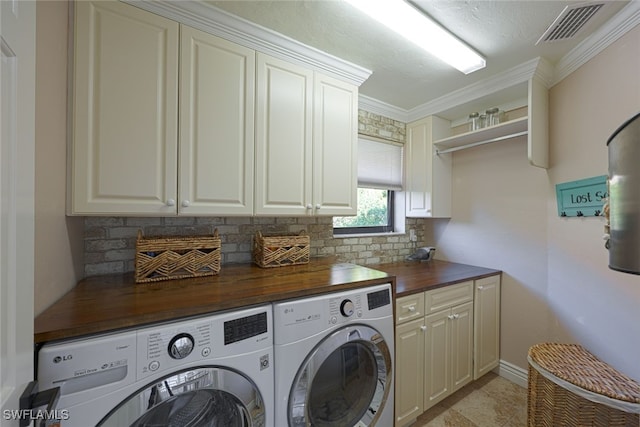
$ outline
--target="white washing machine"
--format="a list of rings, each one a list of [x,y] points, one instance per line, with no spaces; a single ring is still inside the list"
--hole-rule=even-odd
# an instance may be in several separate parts
[[[60,386],[61,395],[56,408],[66,419],[61,421],[61,426],[163,426],[274,427],[272,309],[271,304],[158,325],[139,329],[44,345],[38,353],[38,379],[40,390]]]
[[[394,403],[393,368],[394,330],[391,286],[386,284],[319,296],[274,303],[274,342],[276,401],[275,420],[276,426],[303,427],[393,427]]]

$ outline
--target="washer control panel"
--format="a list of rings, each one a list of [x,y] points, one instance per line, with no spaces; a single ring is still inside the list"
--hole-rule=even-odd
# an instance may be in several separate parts
[[[340,296],[329,298],[329,324],[336,324],[343,320],[351,318],[361,318],[363,314],[361,293],[347,296]]]
[[[169,344],[169,355],[174,359],[182,359],[190,355],[193,350],[194,346],[194,339],[191,335],[186,333],[176,335],[174,338],[172,338]]]
[[[137,330],[137,378],[141,379],[153,375],[157,375],[167,370],[175,370],[182,366],[220,357],[226,357],[233,354],[241,354],[269,347],[272,341],[271,328],[271,306],[255,307],[236,312],[219,313],[209,317],[202,317]]]
[[[382,317],[393,316],[393,307],[391,297],[391,284],[376,285],[344,291],[317,295],[307,298],[295,299],[273,303],[274,327],[274,345],[286,344],[310,337],[334,327],[338,327],[351,323],[366,323],[368,319],[378,319]]]
[[[177,366],[183,363],[203,359],[210,355],[212,350],[212,327],[211,322],[206,320],[198,322],[179,323],[162,327],[139,330],[137,338],[138,379],[143,378],[156,372]]]
[[[341,314],[346,317],[349,317],[353,315],[355,307],[353,303],[350,299],[346,299],[341,302],[340,309]]]

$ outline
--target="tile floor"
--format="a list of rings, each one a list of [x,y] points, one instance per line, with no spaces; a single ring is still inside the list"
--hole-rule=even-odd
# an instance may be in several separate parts
[[[412,427],[526,427],[527,415],[527,389],[520,386],[493,373],[489,373],[476,381],[471,383],[430,409],[419,417]]]

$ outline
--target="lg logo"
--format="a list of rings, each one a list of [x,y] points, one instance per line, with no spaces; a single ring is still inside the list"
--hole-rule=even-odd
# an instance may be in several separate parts
[[[53,362],[57,364],[63,361],[67,361],[72,359],[72,355],[70,354],[68,355],[62,356],[58,356],[54,357]]]

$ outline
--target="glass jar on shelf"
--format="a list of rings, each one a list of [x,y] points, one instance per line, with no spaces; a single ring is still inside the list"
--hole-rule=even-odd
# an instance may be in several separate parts
[[[498,107],[492,107],[494,108],[487,109],[486,112],[486,126],[494,126],[500,124],[503,120],[504,113],[497,108]]]
[[[474,131],[480,129],[482,126],[480,120],[480,116],[478,112],[474,112],[469,115],[469,131]]]

